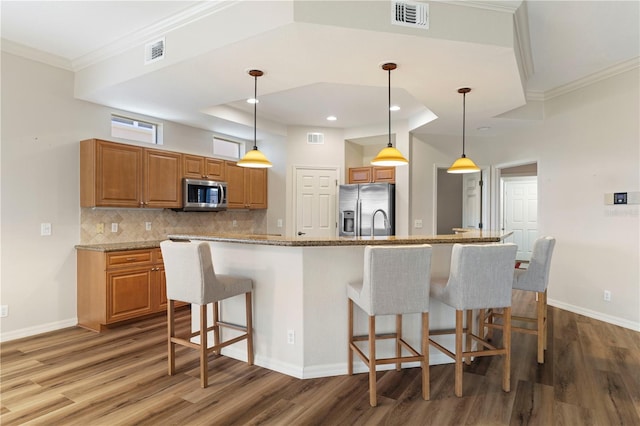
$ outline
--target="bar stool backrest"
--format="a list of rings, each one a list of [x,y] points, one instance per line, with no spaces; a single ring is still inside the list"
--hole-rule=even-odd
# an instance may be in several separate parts
[[[399,245],[395,246],[365,246],[363,284],[360,302],[370,306],[360,306],[371,315],[403,314],[429,312],[429,294],[431,267],[431,255],[432,249],[430,245]]]
[[[476,245],[470,244],[454,244],[452,251],[450,273],[447,285],[444,291],[451,306],[458,310],[481,309],[496,307],[510,307],[512,297],[511,293],[517,246],[512,243],[499,244]]]
[[[209,244],[205,242],[179,242],[167,240],[160,243],[164,264],[166,279],[167,298],[199,305],[204,305],[218,300],[216,288],[218,283],[215,273]]]
[[[543,292],[547,289],[549,277],[552,256],[556,241],[554,237],[546,236],[538,238],[534,243],[533,252],[527,269],[517,269],[514,277],[513,288],[530,291]]]

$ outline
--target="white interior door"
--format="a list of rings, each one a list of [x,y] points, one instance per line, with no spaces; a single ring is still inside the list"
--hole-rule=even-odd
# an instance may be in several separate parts
[[[336,197],[338,174],[338,169],[296,168],[296,199],[295,204],[296,208],[295,219],[296,226],[295,235],[305,237],[336,237]]]
[[[480,189],[479,182],[481,173],[463,174],[463,217],[462,228],[478,228],[480,217]]]
[[[521,177],[519,178],[503,178],[504,185],[503,200],[504,204],[503,209],[503,229],[506,231],[512,231],[514,233],[506,241],[512,242],[518,245],[517,260],[530,260],[533,244],[538,235],[537,224],[537,177]]]

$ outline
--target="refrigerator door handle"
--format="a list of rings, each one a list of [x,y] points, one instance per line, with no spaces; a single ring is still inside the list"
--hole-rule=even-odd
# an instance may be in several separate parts
[[[361,236],[361,228],[360,230],[361,224],[361,201],[362,200],[358,199],[356,205],[356,217],[355,232],[355,236]]]

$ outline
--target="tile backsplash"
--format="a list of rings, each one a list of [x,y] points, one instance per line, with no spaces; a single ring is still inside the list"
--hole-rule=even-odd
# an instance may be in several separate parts
[[[81,208],[81,229],[80,244],[95,244],[161,240],[166,238],[170,234],[201,234],[222,233],[245,234],[266,234],[266,210],[229,210],[221,212],[178,212],[166,209],[129,209],[107,208]],[[112,223],[118,223],[118,232],[112,232]],[[99,233],[100,223],[104,228],[103,232]],[[146,223],[150,223],[150,230],[146,230]]]

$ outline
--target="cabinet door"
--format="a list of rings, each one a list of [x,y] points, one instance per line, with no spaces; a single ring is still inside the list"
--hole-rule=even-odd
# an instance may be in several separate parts
[[[144,181],[145,195],[144,207],[165,208],[178,208],[182,206],[182,188],[181,184],[182,174],[182,158],[181,154],[172,152],[146,149],[145,152],[145,177]]]
[[[152,272],[150,266],[136,269],[125,269],[117,271],[112,271],[107,273],[107,323],[129,319],[154,312],[152,297]]]
[[[228,208],[233,209],[243,209],[248,207],[245,204],[245,169],[236,165],[236,163],[227,161],[225,163],[227,187],[227,194]]]
[[[141,181],[142,177],[143,157],[143,149],[135,146],[111,143],[97,140],[96,145],[96,164],[95,188],[96,194],[95,205],[101,207],[140,207],[143,198]]]
[[[202,179],[205,175],[205,161],[204,157],[191,155],[183,154],[183,176],[187,178]]]
[[[372,167],[359,167],[355,168],[349,168],[349,183],[357,184],[358,183],[368,183],[372,182]]]
[[[267,209],[267,169],[263,168],[248,168],[245,172],[247,177],[245,180],[245,186],[246,184],[245,192],[247,199],[246,201],[250,209]]]
[[[205,158],[205,175],[207,179],[215,180],[224,181],[225,177],[225,161],[223,160],[211,158]]]
[[[395,167],[391,166],[373,166],[373,182],[380,182],[395,183]]]

